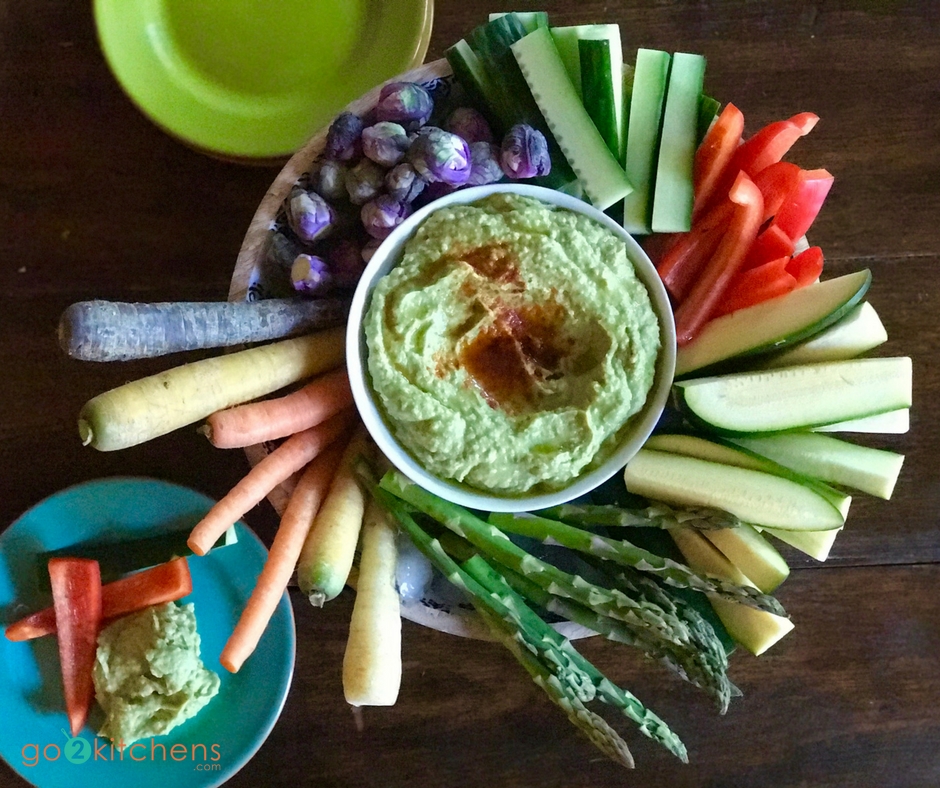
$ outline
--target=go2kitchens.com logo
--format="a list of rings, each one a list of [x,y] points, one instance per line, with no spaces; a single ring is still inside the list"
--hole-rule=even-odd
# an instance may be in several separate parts
[[[96,738],[91,741],[81,736],[72,737],[63,729],[67,742],[63,745],[50,743],[43,746],[31,743],[23,745],[21,752],[23,766],[35,767],[41,762],[53,762],[61,759],[72,764],[82,764],[92,761],[131,761],[138,762],[171,761],[180,763],[188,761],[194,764],[194,768],[199,771],[221,771],[221,746],[216,743],[209,745],[198,743],[188,745],[181,743],[165,744],[152,737],[147,741],[138,741],[128,745],[121,741]]]

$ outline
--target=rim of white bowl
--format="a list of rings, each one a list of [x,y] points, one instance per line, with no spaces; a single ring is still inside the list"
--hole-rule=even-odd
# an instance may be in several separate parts
[[[665,407],[673,381],[676,354],[675,325],[668,296],[652,262],[633,237],[607,215],[577,197],[543,187],[523,184],[501,183],[457,190],[424,206],[409,217],[380,244],[363,273],[352,299],[346,332],[346,359],[352,393],[363,423],[378,447],[396,468],[425,489],[453,503],[474,509],[497,512],[519,512],[550,507],[572,500],[593,490],[623,468],[642,446],[655,427]],[[404,448],[393,435],[374,398],[367,371],[367,352],[362,322],[373,289],[378,280],[398,264],[405,243],[429,214],[451,205],[472,203],[494,193],[511,192],[585,215],[611,230],[625,242],[628,256],[650,296],[653,308],[659,318],[661,346],[657,359],[653,385],[641,410],[633,416],[628,438],[607,460],[559,490],[527,495],[501,496],[430,474]]]

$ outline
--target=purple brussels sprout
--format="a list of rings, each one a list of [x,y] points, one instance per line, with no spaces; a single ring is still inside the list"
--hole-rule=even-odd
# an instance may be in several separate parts
[[[540,131],[526,124],[516,124],[506,134],[501,145],[501,162],[504,173],[512,179],[524,179],[547,175],[552,168],[546,139]]]
[[[401,162],[411,144],[410,140],[406,131],[400,124],[389,121],[381,121],[364,129],[361,136],[363,154],[371,160],[385,167],[392,167]]]
[[[442,182],[451,186],[463,186],[470,176],[471,160],[469,145],[459,136],[435,127],[428,127],[415,137],[408,154],[408,159],[418,174],[428,182]]]
[[[411,203],[425,189],[426,183],[416,172],[411,164],[403,162],[390,170],[385,177],[385,187],[389,195],[404,203]]]
[[[296,257],[291,268],[291,282],[295,291],[306,294],[313,294],[327,289],[330,284],[330,276],[327,264],[321,257],[303,253]]]
[[[326,159],[321,162],[318,167],[311,175],[311,184],[314,190],[326,200],[336,202],[347,199],[347,194],[345,186],[345,180],[347,168],[340,160]]]
[[[356,241],[346,238],[337,243],[327,252],[327,258],[329,265],[330,274],[333,284],[341,288],[354,288],[358,282],[365,265],[361,252],[360,246]]]
[[[387,194],[383,194],[362,206],[360,215],[363,226],[368,234],[377,239],[385,239],[395,227],[411,214],[411,207]]]
[[[335,218],[335,213],[331,206],[317,193],[295,186],[290,193],[286,208],[288,224],[299,239],[306,243],[311,243],[326,235],[332,228]]]
[[[363,205],[378,195],[382,189],[384,184],[385,170],[379,165],[367,158],[363,158],[347,172],[345,180],[346,191],[350,201],[355,205]]]
[[[500,162],[500,147],[490,142],[480,141],[470,144],[471,158],[471,171],[466,186],[474,186],[487,185],[499,181],[504,175]]]
[[[411,82],[393,82],[384,86],[381,90],[378,102],[375,108],[375,118],[379,121],[390,121],[400,124],[410,131],[423,126],[429,119],[434,107],[432,98],[428,91],[419,84]]]
[[[328,130],[324,152],[328,158],[347,161],[357,158],[361,151],[361,145],[360,138],[364,125],[363,121],[359,116],[347,111],[342,113],[336,117]]]
[[[461,137],[471,145],[476,142],[494,142],[494,135],[487,121],[481,113],[472,107],[458,107],[450,114],[445,123],[446,130]]]

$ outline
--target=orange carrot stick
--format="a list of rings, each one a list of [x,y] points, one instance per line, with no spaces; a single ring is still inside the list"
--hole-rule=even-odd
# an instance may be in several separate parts
[[[352,404],[352,397],[347,373],[343,368],[319,376],[299,390],[285,396],[241,405],[217,412],[208,417],[206,426],[203,430],[213,445],[218,448],[239,448],[295,434],[318,424]]]
[[[196,555],[205,555],[222,533],[264,498],[276,486],[311,461],[348,426],[352,413],[347,410],[318,425],[294,435],[260,461],[231,491],[212,507],[206,515],[194,528],[187,543]]]
[[[237,672],[256,647],[280,600],[289,583],[308,532],[324,498],[338,466],[342,448],[342,441],[335,441],[331,446],[315,458],[307,467],[295,489],[284,512],[264,566],[249,600],[222,652],[220,662],[230,672]]]

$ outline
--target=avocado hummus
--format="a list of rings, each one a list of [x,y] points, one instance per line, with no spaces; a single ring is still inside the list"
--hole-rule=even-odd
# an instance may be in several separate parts
[[[622,239],[591,218],[512,193],[497,193],[474,203],[450,206],[430,214],[406,245],[401,262],[376,284],[365,320],[369,375],[377,400],[395,437],[430,473],[497,494],[518,494],[548,491],[562,487],[612,454],[629,419],[641,409],[652,386],[661,332],[646,289],[636,275]]]
[[[141,739],[164,734],[196,714],[217,694],[220,681],[218,675],[205,667],[200,658],[200,639],[197,630],[193,604],[179,605],[171,602],[154,606],[118,619],[103,629],[99,636],[96,660],[93,671],[96,698],[108,717],[98,735],[126,744]]]

